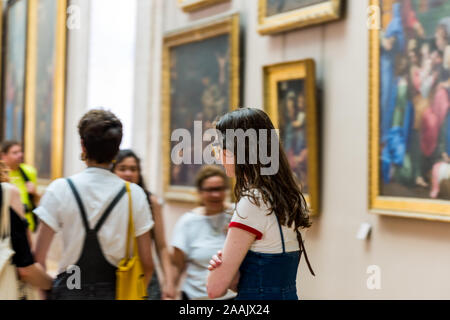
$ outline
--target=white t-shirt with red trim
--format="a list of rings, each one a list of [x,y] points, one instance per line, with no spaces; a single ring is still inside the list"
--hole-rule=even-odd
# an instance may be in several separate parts
[[[230,228],[240,228],[256,235],[256,240],[249,249],[254,252],[275,254],[283,252],[282,243],[279,227],[275,213],[268,215],[270,211],[267,205],[266,206],[260,197],[260,207],[251,202],[250,197],[243,197],[237,204],[230,224]],[[286,252],[292,252],[300,250],[296,232],[293,228],[282,226],[282,230],[284,238]],[[260,196],[259,192],[255,190],[255,195]]]

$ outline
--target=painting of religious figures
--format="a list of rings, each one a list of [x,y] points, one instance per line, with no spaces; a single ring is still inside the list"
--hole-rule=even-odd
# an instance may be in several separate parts
[[[66,28],[65,21],[67,5],[67,1],[41,0],[29,0],[30,10],[28,46],[27,94],[26,109],[27,113],[25,131],[25,152],[26,162],[35,166],[38,171],[38,176],[41,181],[48,181],[62,176],[64,107],[66,40]]]
[[[315,76],[315,65],[313,60],[303,60],[305,61],[291,62],[268,66],[264,68],[265,88],[265,108],[279,132],[280,139],[285,151],[291,168],[314,215],[320,213],[320,199],[319,188],[320,182],[318,154],[319,146],[318,129],[318,111],[316,101]]]
[[[403,0],[399,1],[387,0],[373,0],[372,5],[379,8],[379,28],[373,28],[370,32],[371,73],[370,78],[370,123],[371,127],[370,144],[370,207],[373,212],[430,219],[450,220],[450,2],[442,0]]]
[[[25,101],[25,85],[26,63],[27,14],[27,0],[15,0],[8,2],[6,9],[5,37],[4,64],[3,68],[4,72],[4,90],[3,95],[4,99],[3,103],[2,132],[1,137],[5,140],[13,140],[23,142],[23,137]]]
[[[221,3],[228,2],[230,2],[230,0],[178,0],[178,3],[182,10],[186,12],[190,12],[194,11],[208,7]]]
[[[293,29],[300,28],[323,23],[339,19],[342,15],[343,9],[343,0],[259,0],[259,32],[264,35],[288,31]]]
[[[185,201],[189,202],[196,201],[195,177],[203,162],[195,161],[196,155],[201,154],[208,143],[202,141],[201,133],[214,128],[214,121],[220,116],[239,106],[239,32],[240,26],[239,15],[235,14],[215,21],[197,25],[191,28],[166,34],[164,39],[163,64],[163,116],[164,135],[163,148],[165,169],[164,174],[165,196],[167,200]],[[192,144],[182,152],[192,155],[190,163],[177,164],[171,161],[171,152],[178,143],[171,140],[172,133],[178,129],[183,129],[192,136]]]

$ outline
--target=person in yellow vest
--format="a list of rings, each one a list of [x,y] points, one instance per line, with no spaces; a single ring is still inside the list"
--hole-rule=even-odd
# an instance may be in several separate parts
[[[37,190],[37,170],[31,166],[23,163],[23,152],[21,144],[16,141],[6,141],[1,144],[0,151],[0,159],[9,167],[10,171],[9,175],[11,183],[15,185],[20,190],[21,200],[25,207],[26,217],[31,231],[35,232],[37,228],[38,222],[36,215],[32,212],[38,203],[39,197]]]

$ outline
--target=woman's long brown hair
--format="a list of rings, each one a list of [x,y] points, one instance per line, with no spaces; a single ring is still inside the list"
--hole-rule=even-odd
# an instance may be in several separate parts
[[[285,152],[277,136],[277,141],[272,141],[270,131],[275,129],[270,119],[266,113],[259,109],[247,108],[242,108],[222,116],[216,123],[216,128],[221,134],[222,140],[222,145],[224,149],[234,148],[233,152],[235,156],[235,164],[236,184],[234,190],[234,194],[238,202],[242,197],[247,196],[254,205],[261,206],[260,199],[270,208],[270,214],[275,213],[281,225],[291,228],[293,224],[300,242],[301,236],[299,233],[300,229],[311,227],[311,221],[309,216],[307,203],[304,197],[289,165]],[[251,164],[249,160],[250,152],[260,152],[254,145],[250,145],[250,140],[245,138],[245,164],[238,164],[236,160],[237,150],[237,140],[235,137],[232,146],[231,141],[226,141],[226,133],[228,129],[236,130],[241,129],[245,132],[249,129],[255,129],[258,137],[258,148],[260,139],[259,130],[264,129],[269,130],[267,137],[267,147],[268,153],[270,153],[272,143],[278,143],[279,165],[279,169],[274,175],[261,175],[261,169],[271,166],[262,164],[258,155],[256,164]],[[258,190],[261,197],[252,192],[254,189]]]

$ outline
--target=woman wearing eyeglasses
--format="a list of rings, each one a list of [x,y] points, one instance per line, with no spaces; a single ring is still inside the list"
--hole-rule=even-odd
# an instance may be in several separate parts
[[[182,275],[185,271],[186,275],[181,288],[183,300],[207,299],[206,281],[208,274],[209,263],[211,256],[223,247],[226,237],[227,229],[231,219],[231,215],[227,213],[230,209],[225,202],[227,191],[229,187],[228,179],[225,173],[220,167],[214,166],[205,166],[199,172],[196,178],[196,186],[198,190],[201,206],[186,213],[178,220],[173,232],[172,243],[172,261],[176,269],[174,283],[179,284]],[[227,293],[219,299],[229,299],[233,298],[235,294]]]

